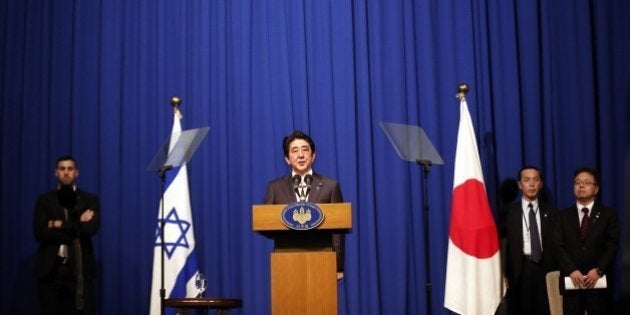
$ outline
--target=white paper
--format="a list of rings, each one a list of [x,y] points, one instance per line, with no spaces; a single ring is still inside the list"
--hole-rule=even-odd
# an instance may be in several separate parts
[[[564,277],[565,290],[566,289],[567,290],[586,289],[586,288],[575,286],[571,278],[569,277]],[[594,289],[603,289],[607,288],[607,284],[606,275],[604,275],[598,280],[593,288]]]

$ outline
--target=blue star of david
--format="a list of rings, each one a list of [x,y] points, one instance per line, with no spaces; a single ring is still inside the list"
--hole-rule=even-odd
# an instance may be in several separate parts
[[[187,231],[189,230],[191,225],[190,222],[184,220],[180,220],[177,212],[175,208],[172,208],[166,216],[164,226],[166,228],[170,225],[174,225],[176,230],[177,228],[181,233],[177,238],[175,242],[164,242],[165,251],[169,259],[170,259],[178,247],[189,248],[189,244],[186,235]],[[158,220],[158,227],[156,232],[155,241],[155,246],[160,248],[161,244],[161,237],[160,239],[161,232],[160,223]]]

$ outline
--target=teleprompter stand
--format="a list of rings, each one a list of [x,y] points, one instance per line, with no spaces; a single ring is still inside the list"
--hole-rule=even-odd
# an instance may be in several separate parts
[[[431,300],[430,261],[430,253],[429,228],[428,224],[429,216],[428,187],[428,174],[432,165],[444,165],[443,161],[423,129],[418,126],[393,123],[381,122],[380,125],[392,145],[401,159],[407,161],[422,165],[423,169],[423,191],[422,195],[423,201],[424,248],[425,256],[425,279],[426,307],[428,315],[432,315]]]

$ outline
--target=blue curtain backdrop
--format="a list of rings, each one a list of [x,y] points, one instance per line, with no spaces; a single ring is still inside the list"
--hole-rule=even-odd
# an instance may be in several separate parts
[[[1,122],[0,313],[37,314],[32,267],[36,247],[31,224],[36,196],[54,185],[53,167],[56,157],[70,152],[79,160],[79,186],[102,197],[102,227],[95,241],[100,272],[97,287],[100,314],[147,314],[160,185],[157,174],[145,171],[148,163],[169,134],[172,121],[170,96],[182,96],[183,128],[209,126],[213,129],[189,164],[191,197],[200,269],[209,277],[207,295],[243,298],[244,306],[234,314],[269,314],[269,257],[271,241],[251,231],[251,205],[262,202],[266,181],[287,173],[280,139],[295,128],[309,132],[317,144],[316,171],[340,180],[345,199],[353,205],[353,229],[347,237],[346,279],[340,283],[342,314],[425,314],[425,282],[431,281],[434,314],[443,314],[446,255],[458,114],[457,83],[469,83],[468,102],[476,129],[488,193],[497,214],[502,183],[515,176],[522,164],[534,164],[543,168],[548,196],[560,207],[572,205],[572,172],[577,166],[590,165],[602,171],[601,201],[616,207],[625,223],[624,197],[630,189],[623,177],[629,139],[630,55],[629,0],[448,1],[292,1],[213,1],[119,0],[82,1],[0,0],[0,115]],[[430,211],[428,226],[423,226],[421,167],[400,160],[377,123],[383,121],[422,125],[446,163],[432,168],[428,180]],[[424,228],[430,235],[430,279],[425,278]],[[628,246],[628,225],[624,225],[623,246]]]

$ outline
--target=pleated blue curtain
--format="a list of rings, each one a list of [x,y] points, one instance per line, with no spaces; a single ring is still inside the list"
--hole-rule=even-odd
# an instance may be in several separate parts
[[[540,166],[545,174],[545,187],[559,208],[572,205],[572,172],[577,166],[590,165],[602,170],[602,201],[617,208],[622,219],[626,217],[622,201],[628,189],[621,176],[628,145],[628,91],[629,83],[627,1],[360,1],[0,1],[0,107],[2,160],[0,181],[1,313],[38,313],[31,268],[36,245],[32,235],[31,219],[36,196],[54,185],[53,168],[56,157],[71,152],[79,161],[81,188],[100,194],[102,205],[102,228],[95,240],[100,270],[97,297],[100,314],[140,314],[148,312],[155,229],[157,225],[159,180],[156,174],[145,171],[148,163],[169,134],[172,121],[171,95],[181,96],[184,128],[211,126],[210,133],[188,166],[199,264],[208,278],[207,295],[243,298],[244,307],[235,314],[269,314],[269,255],[273,242],[251,231],[251,205],[262,202],[266,181],[287,173],[281,146],[282,137],[296,128],[308,132],[317,144],[316,171],[340,180],[345,200],[353,204],[353,228],[346,238],[346,278],[339,284],[342,314],[425,314],[425,283],[431,282],[433,314],[446,314],[443,304],[446,255],[458,113],[457,84],[469,83],[468,103],[475,124],[488,194],[497,214],[500,185],[526,163]],[[422,125],[446,164],[432,167],[428,179],[430,213],[427,227],[422,220],[422,168],[399,159],[378,125],[382,121]],[[430,279],[425,278],[425,255],[430,252]],[[429,228],[430,248],[424,249],[424,228]]]

